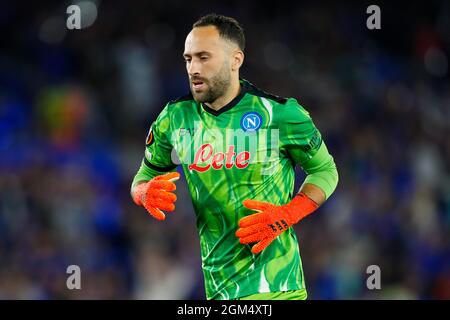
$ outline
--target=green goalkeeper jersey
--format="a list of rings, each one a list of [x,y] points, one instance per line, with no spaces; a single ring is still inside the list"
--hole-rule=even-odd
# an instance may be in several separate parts
[[[151,179],[155,175],[174,170],[179,163],[183,168],[196,215],[196,223],[199,234],[206,294],[208,299],[233,299],[257,293],[274,292],[306,289],[296,233],[291,227],[259,254],[251,254],[251,246],[241,244],[235,235],[240,218],[255,213],[242,205],[244,199],[253,199],[280,205],[288,203],[294,197],[294,168],[296,164],[302,166],[314,157],[323,144],[321,135],[308,113],[295,99],[275,96],[260,90],[246,80],[240,79],[241,89],[238,96],[218,111],[196,101],[189,95],[168,103],[151,127],[147,137],[145,155],[138,173],[132,184]]]

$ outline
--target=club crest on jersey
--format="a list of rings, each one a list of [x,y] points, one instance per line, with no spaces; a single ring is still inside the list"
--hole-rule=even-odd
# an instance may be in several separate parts
[[[253,132],[258,130],[261,126],[262,122],[262,118],[260,114],[256,112],[248,112],[242,116],[240,123],[242,129],[246,132]]]

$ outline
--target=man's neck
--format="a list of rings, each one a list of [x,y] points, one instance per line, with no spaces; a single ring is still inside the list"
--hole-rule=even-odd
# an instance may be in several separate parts
[[[225,94],[211,103],[205,103],[208,107],[216,111],[218,111],[229,103],[235,98],[239,95],[241,88],[240,82],[238,78],[236,81],[232,81],[231,85],[230,86],[230,90]]]

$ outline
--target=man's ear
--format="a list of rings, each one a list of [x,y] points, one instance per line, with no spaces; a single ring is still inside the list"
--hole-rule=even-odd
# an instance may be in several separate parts
[[[232,69],[232,71],[237,71],[242,65],[244,61],[244,53],[240,50],[236,50],[233,54],[231,67]]]

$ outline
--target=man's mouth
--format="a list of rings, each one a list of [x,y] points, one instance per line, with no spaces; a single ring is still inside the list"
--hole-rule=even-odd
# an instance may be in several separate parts
[[[201,91],[206,85],[203,81],[199,80],[193,80],[192,82],[192,86],[195,91]]]

